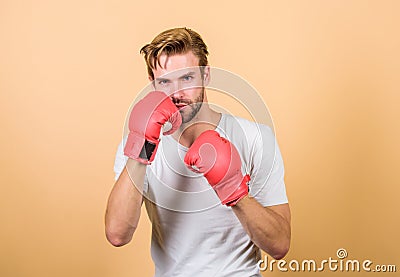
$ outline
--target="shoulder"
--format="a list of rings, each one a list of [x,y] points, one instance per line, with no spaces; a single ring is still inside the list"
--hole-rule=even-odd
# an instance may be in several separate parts
[[[227,114],[223,114],[221,121],[220,127],[225,131],[228,137],[236,137],[242,135],[252,142],[261,140],[262,141],[274,139],[275,137],[273,129],[270,126],[263,124],[251,121],[247,119]]]

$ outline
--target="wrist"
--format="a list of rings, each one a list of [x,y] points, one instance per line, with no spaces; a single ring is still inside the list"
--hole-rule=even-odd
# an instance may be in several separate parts
[[[238,200],[235,205],[230,206],[235,209],[240,209],[245,206],[247,201],[252,197],[248,194]]]
[[[142,162],[137,160],[138,159],[130,158],[130,156],[127,160],[126,165],[125,165],[128,170],[132,169],[145,168],[146,168],[147,164],[143,163]]]

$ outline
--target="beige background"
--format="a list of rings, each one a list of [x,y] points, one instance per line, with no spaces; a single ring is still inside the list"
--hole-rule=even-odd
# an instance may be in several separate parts
[[[286,182],[293,215],[293,232],[291,248],[286,260],[314,259],[318,261],[336,256],[336,250],[341,247],[347,250],[351,259],[370,259],[376,264],[395,264],[400,267],[399,214],[400,114],[399,109],[400,35],[400,1],[245,1],[241,5],[230,1],[99,1],[1,0],[0,5],[0,164],[1,172],[0,215],[1,221],[0,276],[102,276],[151,276],[153,269],[149,251],[150,227],[146,214],[141,218],[140,227],[129,245],[122,248],[114,248],[105,241],[103,218],[107,197],[113,183],[113,161],[116,147],[121,137],[125,116],[131,102],[147,81],[146,70],[138,49],[161,31],[169,27],[188,26],[200,32],[209,46],[211,64],[238,73],[258,89],[271,111],[286,167]],[[354,274],[325,271],[321,273],[291,273],[295,276],[345,276]],[[274,271],[264,276],[280,276],[284,274]],[[397,274],[381,273],[368,276],[393,276]]]

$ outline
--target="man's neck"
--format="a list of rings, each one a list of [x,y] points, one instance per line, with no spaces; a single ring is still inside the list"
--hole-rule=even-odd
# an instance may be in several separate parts
[[[172,135],[174,139],[178,141],[182,145],[189,148],[196,138],[203,132],[207,130],[214,130],[218,125],[221,118],[221,114],[215,111],[210,108],[207,102],[204,102],[201,108],[194,118],[190,121],[182,124],[180,128]]]

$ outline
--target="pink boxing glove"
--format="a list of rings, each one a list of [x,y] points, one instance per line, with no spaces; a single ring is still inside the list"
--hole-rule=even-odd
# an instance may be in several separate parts
[[[247,184],[250,179],[249,175],[243,176],[241,172],[241,158],[236,148],[231,142],[226,139],[221,137],[215,130],[209,130],[202,133],[191,146],[185,156],[184,161],[187,167],[191,170],[198,173],[202,173],[217,194],[220,199],[222,204],[229,206],[235,205],[239,200],[248,195],[248,186]]]
[[[153,91],[148,94],[133,107],[129,118],[129,130],[130,130],[124,150],[125,155],[142,163],[149,164],[154,160],[159,141],[160,132],[163,125],[168,121],[172,124],[172,128],[162,134],[167,135],[176,131],[182,123],[182,119],[178,109],[173,103],[171,99],[165,93],[158,91]]]

